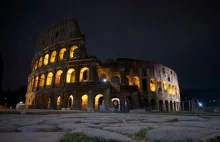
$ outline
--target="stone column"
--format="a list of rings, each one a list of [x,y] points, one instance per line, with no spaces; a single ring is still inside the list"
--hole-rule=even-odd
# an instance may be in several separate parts
[[[56,74],[56,70],[55,70],[51,73],[53,73],[52,82],[51,87],[52,85],[52,89],[55,85],[55,80]]]
[[[94,100],[93,99],[93,91],[91,90],[89,90],[88,95],[88,106],[87,111],[89,112],[93,112],[94,111],[93,104]]]
[[[170,101],[168,101],[168,112],[171,111],[170,105]]]
[[[75,80],[76,82],[80,82],[79,78],[80,74],[80,69],[78,64],[75,69]]]
[[[89,81],[94,81],[94,63],[92,62],[90,66],[89,73]]]
[[[104,95],[104,105],[107,110],[105,111],[109,110],[107,111],[114,111],[114,109],[111,99],[110,89],[109,88],[105,90]]]

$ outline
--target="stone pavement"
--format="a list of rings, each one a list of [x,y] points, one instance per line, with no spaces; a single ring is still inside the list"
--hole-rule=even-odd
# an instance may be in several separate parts
[[[59,114],[37,115],[22,115],[4,114],[0,114],[0,141],[5,142],[23,142],[27,141],[36,142],[59,142],[65,133],[75,133],[82,132],[88,136],[93,137],[99,137],[107,140],[126,141],[139,141],[133,137],[139,133],[142,129],[146,128],[144,134],[145,138],[141,141],[200,141],[210,140],[213,138],[220,140],[220,116],[193,116],[171,115],[150,114],[132,113],[74,113],[72,114]]]

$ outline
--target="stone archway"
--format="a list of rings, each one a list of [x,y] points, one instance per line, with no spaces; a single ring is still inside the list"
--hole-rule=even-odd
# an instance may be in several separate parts
[[[96,94],[95,101],[95,110],[98,111],[99,110],[99,106],[103,104],[103,95],[102,94],[98,94],[97,96]]]
[[[61,101],[61,97],[59,95],[57,98],[57,109],[60,109]]]
[[[113,106],[116,110],[120,110],[120,99],[118,97],[114,97],[110,100],[112,100]]]
[[[127,98],[126,96],[126,102],[129,109],[129,110],[133,109],[132,99],[129,95]]]
[[[81,99],[81,109],[87,111],[88,105],[88,95],[86,94],[82,96]]]
[[[169,111],[169,105],[167,100],[165,100],[165,103],[166,111]]]
[[[170,103],[170,111],[173,111],[173,104],[171,100]]]
[[[159,111],[163,111],[163,101],[161,99],[159,102]]]
[[[72,107],[73,103],[74,105],[74,100],[73,95],[70,95],[68,99],[68,106],[69,108]]]
[[[157,108],[157,104],[155,99],[151,99],[151,106],[152,110],[156,110]]]

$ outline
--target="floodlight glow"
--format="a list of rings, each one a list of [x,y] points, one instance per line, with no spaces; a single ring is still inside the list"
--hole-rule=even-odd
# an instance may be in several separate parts
[[[23,104],[22,100],[20,103],[21,104]]]
[[[200,107],[202,107],[202,103],[198,103]]]
[[[103,82],[106,82],[108,80],[104,79],[103,78]]]

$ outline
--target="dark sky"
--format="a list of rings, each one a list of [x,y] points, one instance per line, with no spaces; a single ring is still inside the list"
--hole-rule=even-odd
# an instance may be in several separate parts
[[[173,69],[178,74],[180,86],[180,89],[193,88],[206,88],[219,87],[220,75],[220,59],[219,52],[220,54],[219,31],[216,29],[219,24],[219,15],[217,7],[217,3],[213,0],[202,1],[190,0],[176,1],[162,0],[158,1],[154,0],[150,1],[144,0],[122,0],[102,0],[98,1],[90,0],[71,0],[67,1],[63,0],[22,0],[12,1],[8,0],[0,3],[3,14],[3,31],[4,35],[3,40],[4,45],[1,45],[1,51],[5,63],[3,85],[5,89],[10,88],[14,89],[27,84],[27,78],[31,71],[31,62],[34,55],[36,41],[39,37],[40,33],[52,24],[70,17],[77,19],[82,33],[86,36],[87,51],[89,55],[95,55],[102,60],[109,58],[125,57],[143,59],[163,64]]]

